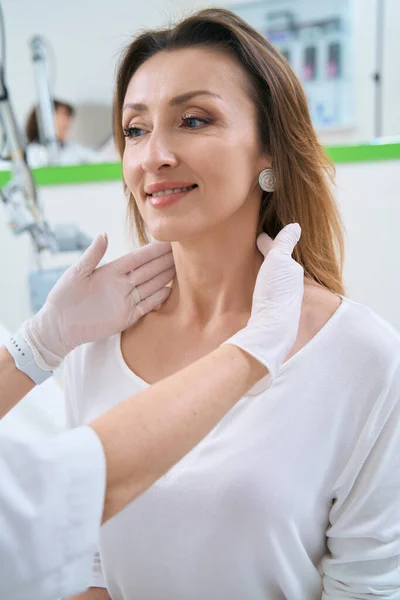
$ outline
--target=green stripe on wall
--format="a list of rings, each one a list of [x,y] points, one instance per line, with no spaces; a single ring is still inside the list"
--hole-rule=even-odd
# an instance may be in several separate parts
[[[400,159],[400,143],[388,143],[386,144],[367,144],[347,146],[334,146],[326,147],[325,150],[328,155],[336,164],[345,163],[365,162],[387,160]]]
[[[105,163],[87,164],[68,166],[58,166],[33,169],[34,178],[37,184],[41,186],[48,185],[79,184],[93,182],[110,181],[121,180],[122,176],[121,165],[118,161],[117,163]],[[6,184],[10,177],[9,171],[0,171],[0,187]]]
[[[112,181],[121,180],[121,165],[118,161],[117,163],[85,164],[81,165],[67,166],[47,167],[33,170],[35,180],[38,186],[50,185],[79,184],[93,182]],[[336,164],[365,162],[400,159],[400,143],[389,143],[385,144],[366,144],[347,146],[330,146],[325,148],[326,153]],[[3,187],[8,181],[10,177],[9,171],[0,171],[0,187]]]

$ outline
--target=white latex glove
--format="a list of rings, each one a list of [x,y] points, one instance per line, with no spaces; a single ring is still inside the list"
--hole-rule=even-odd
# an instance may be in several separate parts
[[[175,269],[170,243],[155,242],[105,265],[96,268],[106,252],[108,241],[106,235],[99,235],[77,262],[66,271],[51,291],[42,309],[32,318],[22,325],[22,333],[26,341],[31,348],[38,366],[44,370],[54,370],[71,350],[84,343],[100,340],[126,329],[144,315],[161,305],[169,295],[171,289],[165,287],[175,276]]]
[[[302,266],[292,258],[292,253],[301,235],[301,228],[296,222],[287,226],[279,232],[274,241],[265,232],[257,238],[257,245],[259,249],[266,257],[259,271],[254,290],[251,317],[246,327],[235,334],[225,342],[241,348],[266,366],[272,378],[276,377],[285,359],[296,341],[300,318],[302,301],[304,292],[304,272]]]

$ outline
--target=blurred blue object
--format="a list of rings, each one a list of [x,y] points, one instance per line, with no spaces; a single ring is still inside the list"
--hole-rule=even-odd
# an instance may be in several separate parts
[[[69,267],[70,265],[66,266],[49,269],[34,271],[30,272],[28,276],[28,280],[30,304],[31,310],[34,315],[43,305],[50,291],[58,280]]]
[[[88,248],[92,241],[92,238],[88,235],[80,230],[78,226],[74,223],[68,223],[60,225],[53,226],[53,230],[57,246],[57,252],[71,252],[84,251]]]
[[[68,268],[69,266],[58,267],[38,270],[30,272],[28,276],[28,282],[31,312],[34,314],[40,310],[53,286]],[[72,223],[55,226],[53,230],[53,234],[56,244],[56,253],[69,252],[81,252],[87,249],[92,242],[92,238],[80,230],[76,224]]]

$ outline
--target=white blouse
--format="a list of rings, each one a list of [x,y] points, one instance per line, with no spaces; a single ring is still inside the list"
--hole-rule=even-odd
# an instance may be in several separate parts
[[[100,556],[95,557],[92,585],[107,587],[113,600],[305,600],[400,598],[400,338],[392,328],[369,308],[344,298],[337,311],[315,337],[286,363],[279,375],[263,394],[243,397],[210,434],[169,472],[101,529]],[[67,408],[71,425],[84,424],[148,385],[127,367],[120,350],[119,334],[101,342],[80,347],[68,358]]]

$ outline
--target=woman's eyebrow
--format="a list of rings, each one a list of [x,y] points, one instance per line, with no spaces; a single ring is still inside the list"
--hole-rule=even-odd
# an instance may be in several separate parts
[[[215,93],[208,90],[195,90],[177,96],[171,99],[169,103],[170,106],[176,106],[186,102],[192,99],[193,97],[201,95],[207,95],[220,99],[222,97]],[[143,103],[126,103],[123,107],[123,111],[128,109],[132,109],[139,112],[145,112],[149,110],[148,106]]]

